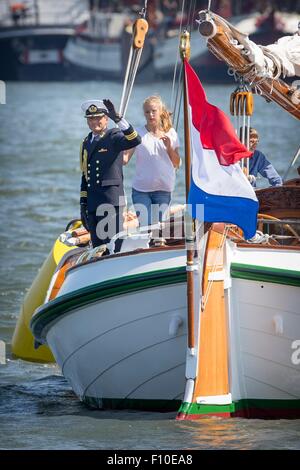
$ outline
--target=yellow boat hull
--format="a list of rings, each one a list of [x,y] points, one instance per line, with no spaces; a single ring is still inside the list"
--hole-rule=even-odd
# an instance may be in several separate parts
[[[50,350],[47,346],[43,345],[36,350],[34,346],[34,339],[29,326],[32,317],[36,309],[44,303],[45,297],[52,277],[58,264],[64,255],[69,251],[75,248],[74,246],[67,246],[57,239],[51,251],[43,264],[25,297],[13,336],[12,341],[12,352],[13,356],[26,360],[34,362],[56,362]]]

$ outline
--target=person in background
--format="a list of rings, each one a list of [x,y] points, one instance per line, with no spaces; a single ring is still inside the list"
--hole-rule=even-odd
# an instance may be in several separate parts
[[[28,6],[24,3],[26,2],[15,2],[10,5],[10,7],[11,15],[12,19],[16,26],[17,26],[22,18],[23,21],[26,17]]]
[[[158,4],[157,0],[153,0],[152,2],[148,3],[147,10],[147,19],[149,26],[149,30],[156,31],[159,29],[162,24],[163,20],[163,15],[159,7],[159,2]]]
[[[176,20],[178,9],[178,5],[176,0],[162,0],[161,4],[161,8],[164,18],[164,22],[165,26],[167,29],[167,31],[171,28],[176,26]]]
[[[123,151],[133,148],[141,142],[141,138],[129,123],[117,113],[111,101],[107,100],[90,100],[83,103],[81,107],[91,131],[82,143],[80,153],[80,165],[82,170],[80,200],[81,218],[83,225],[90,233],[93,247],[108,243],[112,237],[123,229],[123,211],[125,204],[123,181]],[[108,129],[108,121],[109,117],[117,124],[118,128]],[[115,251],[120,250],[120,246],[116,244]]]
[[[179,146],[179,141],[177,133],[172,126],[171,116],[159,96],[154,95],[147,98],[143,104],[143,109],[146,123],[143,127],[138,128],[138,132],[141,137],[142,141],[136,148],[124,153],[124,164],[127,164],[134,152],[136,155],[136,161],[135,174],[132,185],[132,200],[139,218],[140,225],[150,225],[162,220],[164,214],[169,207],[171,199],[171,194],[174,189],[175,184],[176,172],[180,165]],[[141,206],[145,208],[143,214],[139,209]]]
[[[254,152],[252,156],[249,160],[249,172],[248,179],[252,186],[256,187],[256,178],[258,173],[265,178],[267,178],[271,186],[282,186],[282,179],[271,163],[267,159],[265,155],[260,151],[256,149],[257,145],[259,141],[259,134],[255,128],[250,128],[249,149]]]

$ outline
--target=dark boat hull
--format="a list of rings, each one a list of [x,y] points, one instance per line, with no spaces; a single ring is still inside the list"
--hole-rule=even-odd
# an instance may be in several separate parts
[[[66,66],[63,54],[67,41],[73,34],[73,28],[66,26],[59,27],[47,26],[41,27],[4,28],[0,30],[0,58],[2,66],[1,69],[1,80],[41,81],[64,80],[68,80],[68,69]]]

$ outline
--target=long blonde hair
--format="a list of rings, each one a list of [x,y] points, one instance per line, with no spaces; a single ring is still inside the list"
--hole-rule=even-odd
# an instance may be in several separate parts
[[[145,105],[149,105],[151,102],[155,102],[159,105],[161,109],[160,118],[160,124],[161,128],[164,132],[168,132],[172,127],[172,121],[171,117],[172,113],[167,109],[160,96],[158,95],[153,95],[146,98],[143,103],[143,110],[145,107]]]

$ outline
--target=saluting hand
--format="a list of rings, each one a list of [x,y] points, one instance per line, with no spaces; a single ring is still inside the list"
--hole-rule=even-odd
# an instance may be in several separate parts
[[[106,107],[108,111],[108,117],[114,121],[116,123],[117,123],[121,120],[121,116],[117,113],[113,104],[109,99],[103,99],[103,102]]]

